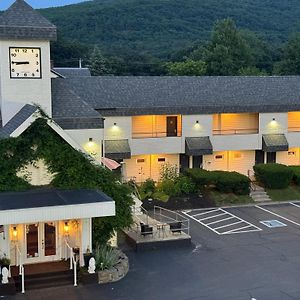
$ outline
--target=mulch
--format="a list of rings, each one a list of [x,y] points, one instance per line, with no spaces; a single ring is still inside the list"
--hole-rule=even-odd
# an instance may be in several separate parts
[[[147,199],[143,201],[143,205],[142,206],[147,210],[151,210],[154,206],[158,206],[172,210],[177,210],[192,209],[201,208],[216,207],[216,206],[215,202],[206,195],[204,194],[194,194],[190,195],[187,195],[179,197],[170,197],[170,199],[166,202],[161,201],[153,199],[152,200]]]

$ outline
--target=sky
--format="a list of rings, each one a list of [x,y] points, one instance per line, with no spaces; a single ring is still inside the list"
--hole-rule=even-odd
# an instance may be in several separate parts
[[[26,0],[28,4],[35,8],[43,8],[55,6],[60,6],[77,3],[86,1],[88,0]],[[8,8],[14,1],[15,0],[0,0],[0,10],[4,10]]]

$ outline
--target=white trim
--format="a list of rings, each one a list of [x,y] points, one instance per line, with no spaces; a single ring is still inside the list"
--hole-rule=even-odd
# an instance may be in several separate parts
[[[4,225],[14,224],[18,224],[36,222],[59,221],[59,220],[78,219],[100,217],[115,216],[115,202],[111,201],[103,202],[71,205],[58,206],[42,207],[35,208],[21,209],[8,210],[0,211],[0,223]]]
[[[36,109],[23,123],[10,134],[10,137],[17,137],[23,133],[36,119],[35,113],[36,115],[37,111]]]

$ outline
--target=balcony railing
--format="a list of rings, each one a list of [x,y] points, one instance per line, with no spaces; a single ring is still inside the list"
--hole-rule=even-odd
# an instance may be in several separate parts
[[[288,132],[300,132],[300,127],[288,127]]]
[[[179,132],[173,134],[173,135],[167,132],[133,132],[132,134],[132,138],[135,139],[152,138],[170,137],[181,137],[182,134],[181,131],[177,131]]]
[[[225,129],[227,130],[219,129],[221,130],[217,129],[218,130],[214,129],[213,131],[213,135],[239,135],[252,134],[256,134],[260,131],[259,130],[258,128],[252,128],[248,129]]]

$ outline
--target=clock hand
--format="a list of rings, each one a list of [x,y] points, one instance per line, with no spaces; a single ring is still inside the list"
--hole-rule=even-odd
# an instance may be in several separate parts
[[[22,61],[16,62],[12,61],[12,64],[20,65],[24,65],[29,64],[29,61]]]

